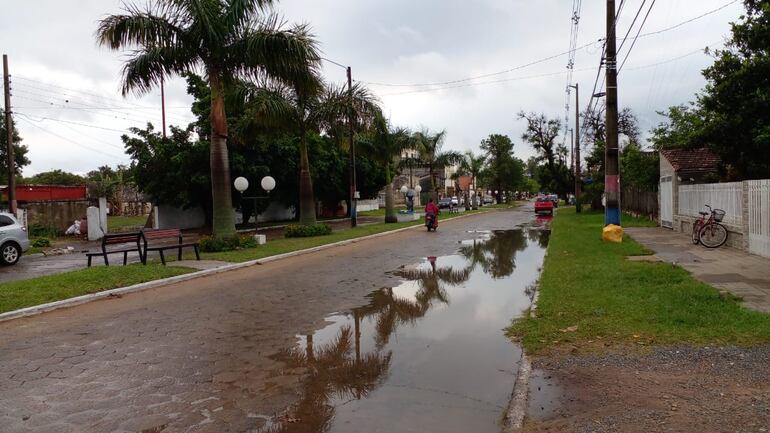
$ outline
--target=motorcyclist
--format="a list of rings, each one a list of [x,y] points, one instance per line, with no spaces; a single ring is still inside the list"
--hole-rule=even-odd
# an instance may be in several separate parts
[[[426,217],[431,214],[433,217],[433,225],[435,228],[438,224],[438,220],[439,209],[434,202],[432,198],[430,198],[429,201],[425,207],[425,209]]]

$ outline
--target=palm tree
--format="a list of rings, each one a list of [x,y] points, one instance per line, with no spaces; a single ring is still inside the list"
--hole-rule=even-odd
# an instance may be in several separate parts
[[[215,237],[221,238],[235,236],[227,144],[228,130],[224,95],[226,87],[236,78],[270,78],[299,86],[312,81],[320,61],[317,44],[306,25],[298,25],[288,28],[274,16],[262,16],[274,0],[150,0],[146,6],[126,5],[124,14],[107,16],[100,21],[96,34],[98,43],[113,50],[133,49],[123,67],[122,90],[123,96],[132,91],[139,94],[145,93],[168,77],[201,71],[205,72],[211,92],[211,123],[210,164],[212,187],[212,229]]]
[[[446,131],[442,131],[435,134],[432,134],[426,129],[416,133],[412,137],[412,141],[411,146],[418,151],[420,163],[429,169],[429,174],[431,185],[431,190],[434,201],[438,200],[437,170],[443,169],[452,165],[459,164],[463,159],[463,155],[455,151],[444,151],[442,150],[446,134]]]
[[[372,126],[368,132],[360,137],[365,150],[370,157],[384,166],[386,179],[385,194],[386,213],[385,218],[385,223],[393,223],[397,222],[394,200],[393,181],[393,176],[397,169],[398,164],[397,160],[403,151],[409,147],[410,134],[408,130],[403,128],[395,128],[394,130],[379,110],[375,115]]]
[[[311,132],[328,134],[342,148],[347,148],[350,129],[350,92],[345,86],[325,85],[318,77],[314,86],[295,87],[283,85],[279,82],[265,82],[258,84],[248,84],[244,86],[244,93],[247,109],[247,119],[259,124],[281,128],[290,132],[299,133],[300,147],[299,223],[311,225],[316,223],[316,207],[307,148],[307,134]],[[367,129],[372,122],[372,118],[380,111],[375,98],[367,88],[357,83],[352,90],[354,128],[360,130]]]
[[[460,166],[457,172],[453,176],[459,177],[460,176],[471,176],[471,185],[476,189],[476,180],[477,178],[484,168],[486,159],[484,155],[476,155],[471,151],[467,151],[464,155],[464,157],[460,163]],[[477,209],[477,203],[478,191],[473,197],[471,205],[474,210]],[[469,203],[468,191],[464,191],[465,195],[466,210],[468,209]]]

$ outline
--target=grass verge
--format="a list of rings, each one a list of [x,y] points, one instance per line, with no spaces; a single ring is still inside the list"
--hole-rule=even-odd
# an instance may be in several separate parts
[[[233,262],[242,262],[300,250],[365,236],[423,224],[423,220],[397,223],[379,223],[363,225],[354,228],[337,231],[330,235],[305,238],[287,238],[272,240],[266,244],[253,248],[213,253],[201,253],[201,259],[218,260]],[[455,218],[460,215],[451,215],[442,214],[439,221],[443,221]],[[483,211],[470,211],[462,214],[478,213]]]
[[[156,264],[144,265],[139,264],[125,266],[95,267],[59,274],[0,284],[0,313],[88,294],[188,273],[194,269]]]
[[[128,227],[135,227],[139,228],[143,227],[146,223],[148,217],[146,216],[108,216],[108,221],[107,226],[110,232],[115,232],[120,231]]]
[[[732,296],[723,296],[714,288],[696,280],[685,270],[667,263],[650,263],[626,261],[625,256],[646,254],[647,250],[627,236],[621,244],[602,243],[603,213],[577,213],[568,208],[559,211],[553,222],[551,235],[541,277],[536,318],[525,318],[514,321],[507,331],[510,336],[521,340],[527,350],[537,353],[563,343],[590,345],[598,340],[611,343],[648,345],[653,344],[729,344],[748,345],[770,341],[770,315],[744,309]],[[624,225],[643,224],[644,219],[625,218]]]

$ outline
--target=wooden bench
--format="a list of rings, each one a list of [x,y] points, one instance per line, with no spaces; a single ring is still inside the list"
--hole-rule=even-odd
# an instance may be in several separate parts
[[[92,264],[92,258],[98,256],[102,256],[104,260],[105,265],[109,266],[108,254],[123,253],[123,265],[127,265],[127,257],[129,252],[136,251],[139,255],[143,263],[144,261],[140,246],[141,232],[130,232],[132,233],[106,234],[102,237],[101,250],[97,252],[86,252],[89,268]],[[111,247],[114,245],[121,245],[117,247]]]
[[[143,263],[146,264],[149,251],[158,251],[163,265],[166,265],[164,250],[178,250],[178,260],[182,260],[182,249],[186,247],[193,247],[196,256],[196,260],[200,260],[199,249],[199,242],[184,242],[180,229],[161,229],[157,230],[143,230],[141,233],[143,241]]]

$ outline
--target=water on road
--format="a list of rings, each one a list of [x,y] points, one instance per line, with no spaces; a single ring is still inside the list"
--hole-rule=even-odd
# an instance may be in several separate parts
[[[504,335],[504,329],[516,315],[526,311],[530,305],[548,241],[548,232],[541,227],[526,226],[511,230],[469,232],[454,255],[424,258],[395,272],[404,282],[394,287],[377,290],[369,295],[367,304],[348,312],[328,315],[326,326],[312,333],[298,336],[297,346],[275,356],[293,367],[304,367],[309,371],[298,403],[285,415],[276,419],[263,431],[300,432],[449,432],[497,432],[512,390],[522,350]]]

